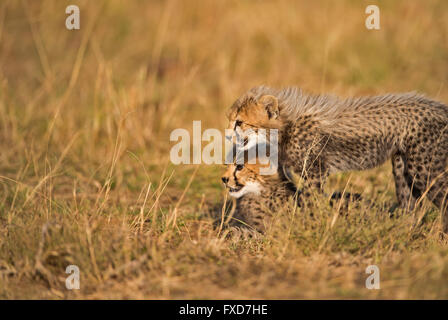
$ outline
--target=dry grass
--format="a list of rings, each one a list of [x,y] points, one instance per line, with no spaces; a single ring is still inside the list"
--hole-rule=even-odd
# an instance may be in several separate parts
[[[368,31],[364,26],[365,1],[130,1],[70,1],[81,8],[81,31],[65,30],[65,2],[53,0],[39,1],[5,0],[0,6],[0,297],[5,298],[413,298],[448,298],[448,246],[440,240],[439,212],[427,205],[413,215],[389,218],[386,208],[395,200],[390,164],[368,172],[333,175],[327,189],[360,192],[376,205],[351,208],[347,216],[341,216],[322,199],[316,199],[315,213],[285,211],[265,236],[246,239],[219,229],[211,212],[220,210],[225,194],[219,182],[222,166],[175,166],[169,163],[169,133],[175,128],[191,128],[193,120],[202,120],[202,128],[225,128],[225,111],[237,96],[250,87],[262,83],[276,86],[296,84],[307,90],[348,95],[417,90],[447,102],[448,38],[448,3],[444,1],[380,1],[381,31]],[[81,290],[65,290],[65,267],[70,264],[78,265],[81,271]],[[381,290],[365,289],[365,267],[376,263],[381,269]]]

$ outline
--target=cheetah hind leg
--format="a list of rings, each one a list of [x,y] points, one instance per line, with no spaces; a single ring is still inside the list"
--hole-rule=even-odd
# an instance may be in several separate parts
[[[411,212],[415,207],[417,202],[417,198],[413,194],[411,189],[406,178],[406,164],[403,156],[400,152],[396,152],[392,157],[392,165],[394,178],[395,182],[396,194],[398,202],[398,206],[406,212]],[[391,209],[391,213],[397,208],[395,207]]]
[[[429,199],[441,210],[442,228],[443,232],[445,233],[448,240],[448,173],[444,172],[439,178],[430,189],[428,195]]]

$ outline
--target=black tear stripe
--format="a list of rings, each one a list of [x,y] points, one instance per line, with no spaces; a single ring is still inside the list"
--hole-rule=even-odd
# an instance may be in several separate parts
[[[244,185],[239,183],[237,178],[236,175],[236,169],[233,173],[234,178],[236,186],[240,187],[244,187]]]

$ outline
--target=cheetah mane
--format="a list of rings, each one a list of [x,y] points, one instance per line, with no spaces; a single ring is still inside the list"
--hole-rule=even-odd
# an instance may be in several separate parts
[[[296,87],[289,87],[278,89],[262,85],[251,89],[236,101],[233,108],[242,106],[248,103],[256,100],[264,95],[271,95],[276,97],[279,102],[280,116],[287,121],[295,121],[301,116],[310,114],[320,121],[322,125],[332,125],[341,118],[353,115],[372,106],[381,104],[404,103],[418,103],[427,100],[425,96],[414,91],[405,93],[391,93],[383,95],[342,98],[329,94],[309,94]]]

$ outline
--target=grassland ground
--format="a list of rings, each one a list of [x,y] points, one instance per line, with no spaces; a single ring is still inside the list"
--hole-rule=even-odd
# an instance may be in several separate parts
[[[297,85],[314,93],[329,92],[343,96],[416,90],[448,103],[448,1],[377,1],[381,12],[381,30],[369,31],[364,26],[368,1],[117,1],[70,1],[81,10],[81,29],[70,31],[65,28],[65,1],[2,1],[0,5],[0,299],[118,298],[206,298],[225,299],[280,298],[448,298],[448,245],[440,236],[440,213],[428,203],[412,214],[389,215],[388,208],[396,202],[390,163],[369,171],[332,175],[326,189],[358,192],[369,201],[349,208],[347,215],[340,215],[337,206],[330,207],[326,198],[316,196],[314,210],[281,210],[265,235],[244,237],[220,225],[226,195],[219,180],[224,168],[218,165],[174,165],[169,161],[170,132],[178,127],[191,130],[192,120],[201,120],[203,128],[225,128],[225,112],[235,98],[252,86],[263,84],[275,86]],[[366,290],[366,266],[374,264],[380,268],[381,290]],[[66,290],[66,266],[79,266],[81,290]]]

